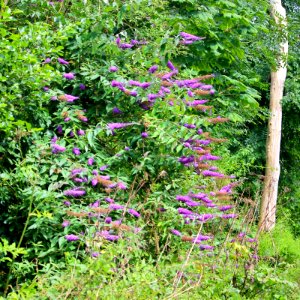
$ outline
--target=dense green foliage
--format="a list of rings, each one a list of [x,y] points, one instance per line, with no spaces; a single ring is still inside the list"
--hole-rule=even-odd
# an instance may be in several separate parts
[[[50,2],[37,0],[14,2],[2,7],[0,23],[0,79],[1,85],[0,122],[0,225],[0,288],[11,299],[173,299],[296,299],[300,283],[299,242],[291,232],[299,234],[299,193],[297,170],[294,162],[299,160],[299,121],[297,117],[299,89],[299,50],[297,39],[297,4],[288,6],[291,19],[289,32],[293,32],[285,97],[283,101],[284,115],[281,192],[279,214],[282,220],[273,234],[263,236],[256,242],[256,224],[263,173],[269,82],[269,69],[275,65],[276,42],[280,39],[268,14],[267,1],[220,0],[194,1],[108,1]],[[233,180],[227,176],[217,179],[199,176],[203,170],[193,166],[185,167],[178,159],[195,155],[190,144],[192,139],[207,139],[211,137],[228,140],[212,143],[213,154],[223,157],[216,164],[222,174],[236,174],[237,191],[231,200],[213,198],[219,206],[230,203],[239,217],[222,218],[221,213],[204,205],[195,209],[203,216],[213,212],[217,217],[202,223],[185,222],[177,211],[179,207],[189,208],[175,200],[177,196],[196,192],[198,186],[205,185],[204,193],[217,192]],[[187,95],[187,89],[175,85],[153,104],[147,95],[157,93],[161,86],[161,78],[147,71],[151,66],[158,65],[161,77],[171,70],[170,59],[178,70],[177,80],[189,79],[215,73],[202,81],[214,87],[215,95],[202,95],[212,107],[196,110],[184,102],[195,100]],[[170,233],[174,228],[190,238],[201,234],[215,237],[205,243],[215,247],[214,251],[201,251],[195,242],[189,243]],[[182,45],[181,31],[206,38],[189,45]],[[82,183],[86,194],[79,198],[66,196],[66,191],[78,188]],[[119,36],[123,44],[137,39],[141,43],[122,50],[115,41]],[[98,233],[108,229],[111,235],[121,237],[118,242],[110,242]],[[149,88],[129,87],[129,80],[152,83]],[[228,123],[214,125],[212,120],[219,116],[230,119]],[[122,206],[122,210],[110,209],[109,196]],[[125,90],[112,86],[113,80],[127,84]],[[112,129],[111,124],[130,123],[122,128]],[[70,242],[65,237],[74,233],[79,239]],[[79,96],[74,102],[66,100],[66,95]],[[108,215],[116,222],[121,219],[123,227],[106,219]],[[68,80],[62,74],[75,73],[74,79]],[[138,91],[138,98],[128,93],[132,90]],[[70,64],[58,63],[62,56]],[[118,66],[118,71],[108,71],[111,66]]]

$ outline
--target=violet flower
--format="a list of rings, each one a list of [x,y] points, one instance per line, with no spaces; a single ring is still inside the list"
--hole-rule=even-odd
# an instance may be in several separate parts
[[[111,66],[109,69],[110,72],[117,72],[118,71],[118,67],[115,66]]]
[[[226,219],[236,218],[238,216],[235,214],[223,214],[221,217],[221,218]]]
[[[192,201],[192,200],[189,196],[181,195],[177,195],[176,198],[176,200],[184,202]]]
[[[92,252],[91,256],[95,258],[99,257],[100,253],[98,252]]]
[[[52,153],[56,153],[63,152],[67,149],[66,148],[57,144],[52,144]]]
[[[80,239],[77,235],[71,234],[70,235],[66,235],[65,238],[67,241],[76,241]]]
[[[200,37],[184,32],[180,32],[180,36],[186,40],[191,41],[198,41],[204,39],[204,37]]]
[[[193,212],[187,209],[183,208],[178,208],[177,210],[179,214],[186,215],[190,215],[195,214]]]
[[[153,74],[154,73],[158,70],[158,66],[156,65],[151,66],[148,70],[148,72]]]
[[[181,236],[182,235],[181,232],[175,229],[170,230],[171,233],[177,236]]]
[[[93,178],[91,182],[92,186],[96,186],[98,184],[98,180],[95,178]]]
[[[106,202],[110,203],[114,203],[114,199],[107,197],[105,199]]]
[[[183,125],[183,126],[189,129],[193,129],[196,128],[196,125],[192,124],[188,124],[186,123],[184,124]]]
[[[110,217],[106,217],[105,219],[105,223],[108,224],[110,224],[112,222],[112,218]]]
[[[138,219],[140,216],[140,212],[139,214],[136,210],[132,209],[128,209],[128,213],[132,215],[133,216],[137,217]]]
[[[207,245],[201,245],[199,246],[200,250],[212,250],[215,248],[213,246]]]
[[[135,124],[133,123],[108,123],[107,126],[109,130],[114,131],[115,129],[119,129]]]
[[[167,66],[171,71],[175,71],[176,69],[174,65],[173,65],[171,61],[169,61],[167,62]]]
[[[46,58],[43,63],[46,64],[51,63],[51,58]]]
[[[106,165],[104,165],[99,168],[101,172],[102,171],[103,171],[107,169],[109,167]]]
[[[147,138],[148,137],[148,133],[146,132],[142,132],[141,135],[142,138]]]
[[[80,136],[85,135],[85,131],[81,129],[80,129],[78,130],[77,131],[77,135]]]
[[[66,220],[64,220],[62,224],[62,228],[63,226],[64,228],[70,225],[70,221]]]
[[[124,49],[128,49],[133,47],[134,45],[126,43],[121,43],[120,45],[119,43],[119,48]]]
[[[227,205],[223,206],[220,206],[218,207],[219,211],[223,211],[221,212],[226,211],[231,209],[235,206],[232,205]]]
[[[152,83],[150,82],[145,82],[141,83],[140,87],[144,89],[146,89],[151,86]]]
[[[122,114],[123,113],[118,107],[114,107],[112,110],[113,114]]]
[[[85,90],[86,88],[86,86],[84,84],[80,83],[79,86],[80,91],[81,90]]]
[[[63,65],[67,65],[70,63],[62,58],[58,58],[58,62]]]
[[[75,100],[79,99],[79,97],[66,94],[64,95],[65,97],[67,102],[73,102]]]
[[[68,207],[71,206],[71,202],[69,201],[64,201],[63,204]]]
[[[126,185],[122,182],[118,182],[117,185],[118,189],[125,190],[127,189]]]
[[[76,78],[75,77],[74,73],[64,73],[63,76],[65,78],[68,80],[72,80]]]
[[[71,176],[75,176],[75,175],[79,174],[85,170],[82,168],[77,168],[79,169],[75,169],[71,170]]]
[[[124,87],[124,84],[121,82],[114,80],[112,80],[111,85],[112,87],[116,87],[121,88],[119,87]]]
[[[110,209],[115,210],[123,210],[124,208],[124,206],[117,204],[110,204],[109,207]]]
[[[90,166],[92,166],[93,165],[95,161],[93,157],[90,157],[88,160],[87,164]]]
[[[51,143],[55,143],[58,139],[57,136],[55,136],[51,139]]]
[[[74,147],[72,151],[75,155],[80,155],[81,153],[79,148]]]
[[[202,174],[203,176],[207,176],[214,177],[222,178],[226,175],[220,173],[207,170],[203,171]]]
[[[75,188],[76,189],[71,189],[64,191],[64,195],[67,196],[78,197],[82,196],[86,194],[86,191],[81,189]]]

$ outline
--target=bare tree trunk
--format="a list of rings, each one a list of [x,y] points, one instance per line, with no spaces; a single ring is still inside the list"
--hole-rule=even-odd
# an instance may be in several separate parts
[[[266,143],[266,168],[260,213],[259,228],[260,231],[270,231],[275,225],[276,216],[275,218],[278,190],[278,185],[280,173],[280,165],[279,161],[280,157],[281,128],[282,124],[282,110],[281,101],[283,96],[284,84],[286,78],[287,68],[284,59],[288,52],[288,43],[286,38],[284,38],[280,45],[280,57],[278,57],[278,65],[276,70],[272,70],[271,75],[270,102],[270,117],[268,125],[268,135]],[[271,10],[271,14],[278,26],[278,30],[281,30],[282,26],[286,28],[286,13],[281,3],[281,0],[270,0]]]

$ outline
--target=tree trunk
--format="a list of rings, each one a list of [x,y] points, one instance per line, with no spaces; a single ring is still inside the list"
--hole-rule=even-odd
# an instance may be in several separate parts
[[[280,173],[280,165],[279,161],[280,157],[281,128],[282,124],[282,109],[281,102],[283,95],[284,86],[287,70],[286,64],[284,60],[288,52],[288,44],[287,40],[284,36],[280,45],[280,54],[278,58],[278,64],[276,70],[271,71],[270,105],[270,117],[268,125],[268,135],[266,143],[266,167],[263,192],[261,204],[259,226],[259,231],[270,231],[275,225],[275,217],[278,192],[278,185]],[[271,14],[278,26],[278,31],[282,28],[286,28],[286,13],[281,3],[281,0],[270,0],[271,10]]]

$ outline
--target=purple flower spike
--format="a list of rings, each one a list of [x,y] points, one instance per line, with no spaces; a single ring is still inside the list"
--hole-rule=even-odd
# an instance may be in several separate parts
[[[154,73],[158,70],[158,66],[156,65],[154,65],[150,67],[148,71],[148,72],[153,74]]]
[[[187,209],[183,208],[178,208],[178,213],[184,215],[192,215],[193,213],[193,212]]]
[[[78,135],[80,136],[85,135],[85,131],[81,129],[77,130],[77,135]]]
[[[188,196],[182,195],[181,195],[177,195],[176,198],[176,200],[184,202],[188,202],[193,200]]]
[[[75,147],[76,148],[72,148],[74,149],[72,150],[75,155],[80,155],[81,154],[80,149]]]
[[[72,80],[76,78],[75,77],[74,73],[64,73],[63,76],[65,78],[68,80]]]
[[[103,171],[107,169],[109,167],[106,165],[104,165],[99,168],[101,172],[102,171]]]
[[[238,216],[235,214],[223,214],[221,217],[221,218],[226,219],[236,218]]]
[[[186,123],[184,124],[183,125],[183,126],[189,129],[193,129],[196,128],[196,125],[192,124],[188,124]]]
[[[98,252],[94,252],[90,255],[95,258],[99,257],[100,253]]]
[[[51,63],[51,58],[46,58],[43,63],[46,64]]]
[[[173,229],[169,231],[171,232],[171,233],[177,236],[181,236],[182,235],[180,231]]]
[[[125,85],[121,82],[114,80],[112,80],[111,85],[113,87],[123,88],[124,86]]]
[[[147,138],[148,137],[148,133],[146,132],[142,132],[141,135],[142,138]]]
[[[112,111],[114,115],[115,114],[122,114],[123,113],[118,107],[114,107]]]
[[[121,40],[119,36],[116,38],[116,43],[119,48],[121,41]]]
[[[62,58],[58,58],[58,62],[63,65],[67,65],[70,63]]]
[[[126,185],[122,182],[119,182],[117,183],[118,189],[125,190],[127,189]]]
[[[96,186],[98,183],[98,181],[95,177],[94,180],[93,178],[91,182],[92,186]]]
[[[71,234],[70,235],[66,235],[65,238],[67,241],[75,241],[79,240],[79,237],[77,235]]]
[[[128,213],[132,215],[133,216],[134,216],[138,218],[140,217],[140,213],[139,213],[133,209],[128,209]]]
[[[107,126],[109,130],[114,131],[116,129],[120,129],[128,126],[133,125],[133,123],[108,123]]]
[[[64,195],[67,196],[78,197],[82,196],[86,194],[85,190],[81,190],[77,188],[78,189],[72,189],[64,191]]]
[[[109,203],[114,203],[114,199],[108,197],[104,199],[106,200],[105,201]]]
[[[110,72],[117,72],[118,71],[118,67],[115,66],[111,66],[109,69]]]
[[[180,36],[186,40],[194,42],[195,41],[201,40],[205,38],[201,37],[199,37],[188,33],[182,32],[180,32]]]
[[[47,92],[48,90],[49,92],[49,87],[48,86],[44,86],[43,89],[43,90]]]
[[[63,204],[68,207],[71,206],[71,202],[69,201],[64,201]]]
[[[225,175],[220,173],[207,170],[203,171],[202,174],[204,176],[208,176],[221,178],[225,177],[223,176]]]
[[[89,164],[90,166],[94,164],[94,160],[95,161],[93,157],[92,157],[90,159],[89,157],[87,164],[88,162],[88,166]]]
[[[117,241],[120,237],[117,235],[107,235],[105,236],[106,240],[111,241]]]
[[[219,211],[226,211],[231,209],[235,206],[231,205],[224,205],[226,206],[222,206],[218,207]]]
[[[98,200],[96,201],[88,206],[91,206],[89,207],[95,208],[99,207],[100,201]]]
[[[56,153],[63,152],[67,149],[66,148],[57,144],[52,144],[52,153]]]
[[[123,210],[124,208],[124,206],[117,204],[110,204],[109,207],[110,209],[115,210]]]
[[[66,220],[64,220],[62,224],[62,227],[66,227],[70,225],[70,221]]]
[[[105,223],[108,224],[110,224],[112,222],[112,218],[110,217],[106,217],[105,219]]]
[[[57,136],[55,136],[51,139],[51,143],[55,143],[58,139]]]
[[[167,66],[171,71],[175,71],[176,69],[174,65],[173,65],[171,61],[168,61]]]
[[[137,97],[138,93],[135,91],[131,91],[130,94],[131,96],[136,97]]]
[[[81,90],[85,90],[86,88],[86,86],[84,84],[80,83],[79,86],[80,91]]]
[[[58,98],[55,96],[53,96],[49,99],[52,101],[57,101]]]
[[[79,97],[66,94],[65,95],[66,101],[69,102],[73,102],[75,100],[79,99]]]
[[[128,49],[133,47],[134,45],[126,43],[121,43],[119,46],[119,48],[124,49]]]
[[[257,241],[257,239],[255,238],[247,238],[247,240],[245,241],[252,243],[256,243]]]
[[[215,248],[213,246],[207,245],[200,245],[199,249],[200,247],[200,250],[212,250]]]
[[[143,82],[145,83],[141,83],[140,87],[144,89],[146,89],[151,86],[151,82]]]

